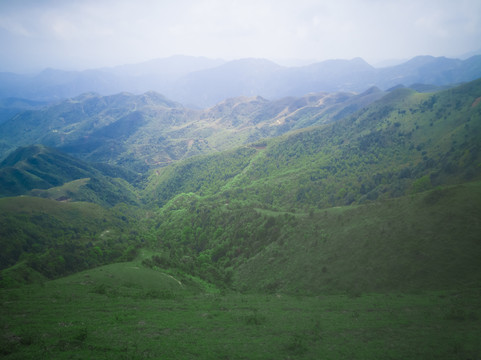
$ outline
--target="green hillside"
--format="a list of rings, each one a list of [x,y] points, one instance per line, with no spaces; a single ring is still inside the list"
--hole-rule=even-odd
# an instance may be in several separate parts
[[[155,146],[132,152],[119,151],[115,163],[137,161],[157,165],[142,182],[135,173],[107,164],[90,164],[41,146],[26,147],[10,154],[2,163],[4,189],[30,195],[0,198],[0,300],[1,356],[13,359],[61,358],[284,359],[405,359],[410,358],[479,359],[481,259],[481,79],[457,87],[429,94],[401,87],[379,97],[376,88],[363,95],[367,103],[347,109],[353,95],[315,95],[273,102],[260,98],[232,99],[203,113],[213,115],[208,120],[197,113],[189,121],[170,128],[172,142],[186,142],[187,147],[171,147],[165,162],[158,160],[167,153]],[[102,139],[138,141],[158,126],[140,113],[133,112],[103,129]],[[320,103],[331,101],[339,107],[329,113]],[[105,155],[102,146],[92,148],[94,152]],[[145,134],[138,137],[123,137],[128,133]],[[206,138],[193,137],[202,129]],[[188,110],[169,108],[186,115]]]
[[[127,211],[121,206],[108,210],[96,204],[81,202],[69,203],[25,196],[0,199],[0,244],[2,251],[0,258],[0,274],[1,286],[13,286],[19,283],[35,282],[42,278],[53,278],[84,269],[115,261],[128,259],[135,255],[139,240],[132,211]]]
[[[92,165],[50,148],[38,145],[18,148],[0,163],[0,196],[11,196],[28,194],[62,200],[88,201],[108,206],[114,205],[121,202],[132,204],[137,202],[134,188],[128,181],[135,185],[139,179],[138,175],[123,169],[119,169],[106,165]],[[76,186],[68,186],[73,180]],[[51,188],[55,188],[55,191],[46,191]]]
[[[434,259],[431,268],[440,268],[447,259],[435,251],[434,237],[447,239],[446,249],[453,253],[456,246],[452,239],[466,229],[461,252],[466,251],[477,229],[468,226],[474,219],[466,215],[466,224],[456,223],[469,209],[476,215],[479,199],[477,185],[481,175],[481,162],[479,142],[481,121],[481,80],[445,91],[427,94],[404,88],[397,89],[352,115],[334,122],[289,133],[281,137],[264,140],[228,151],[194,157],[153,171],[143,191],[136,190],[125,180],[136,181],[132,173],[107,165],[93,166],[40,145],[19,149],[3,161],[2,168],[21,172],[27,180],[18,180],[19,193],[63,201],[87,201],[105,206],[123,203],[124,218],[128,221],[131,214],[139,214],[137,192],[145,205],[145,215],[134,230],[143,241],[141,245],[153,248],[157,255],[144,261],[145,266],[162,268],[198,277],[219,287],[248,290],[293,292],[294,282],[303,292],[342,291],[356,285],[368,291],[444,286],[454,286],[455,280],[447,274],[419,276],[424,270],[410,256],[426,245]],[[356,272],[345,263],[325,256],[332,253],[339,255],[339,248],[348,248],[345,238],[355,238],[365,233],[358,241],[364,252],[356,249],[356,261],[372,257],[372,246],[379,251],[379,260],[369,267],[374,274],[381,268],[387,279],[355,279]],[[450,209],[446,201],[434,202],[429,209],[433,214],[450,213],[453,217],[451,230],[442,231],[439,216],[426,214],[424,197],[430,195],[442,199],[455,192],[451,200],[466,199]],[[325,264],[320,267],[290,261],[292,279],[274,266],[287,255],[287,259],[303,258],[302,251],[309,248],[317,243],[321,252],[311,251],[311,264]],[[311,273],[334,271],[334,275],[317,282],[293,280],[302,273],[302,265]],[[463,278],[474,280],[478,272],[469,258],[453,267],[461,269],[464,263]],[[407,252],[389,267],[382,259],[394,257],[403,241]],[[404,281],[393,280],[400,267],[410,274]],[[17,241],[17,231],[5,232],[5,241]],[[52,227],[46,211],[47,226],[39,219],[37,231]],[[21,251],[14,257],[8,255],[8,266],[14,265],[21,255]],[[416,230],[427,236],[425,245],[420,245]],[[28,218],[15,228],[28,228],[32,219]],[[35,181],[44,181],[43,190],[30,185]],[[385,238],[392,232],[396,235],[387,244]],[[461,185],[470,183],[472,195]],[[112,176],[119,175],[123,179],[102,175],[101,170]],[[264,281],[255,278],[255,273],[262,274]],[[4,180],[8,189],[16,189]],[[469,253],[474,256],[478,251],[474,248]],[[334,237],[333,245],[325,239]],[[372,220],[364,222],[363,215]]]
[[[200,195],[214,195],[226,201],[246,201],[257,206],[285,209],[292,208],[326,208],[339,205],[360,204],[380,198],[396,197],[430,189],[439,185],[461,183],[481,178],[481,161],[479,141],[481,137],[481,105],[475,100],[481,96],[481,80],[450,90],[433,94],[423,94],[407,89],[398,89],[355,114],[331,124],[295,132],[282,137],[257,143],[249,147],[206,157],[192,159],[158,171],[152,175],[148,193],[154,203],[163,204],[165,200],[184,192],[195,192]]]
[[[383,93],[377,88],[360,94],[344,93],[319,93],[297,98],[292,97],[271,101],[258,97],[239,97],[226,100],[211,108],[200,110],[189,109],[171,101],[154,92],[137,95],[123,93],[110,96],[87,94],[61,102],[41,110],[24,112],[0,125],[0,159],[18,147],[37,143],[56,148],[89,162],[114,164],[139,172],[143,172],[192,156],[225,150],[261,139],[281,135],[290,130],[332,121],[349,114],[382,97]]]
[[[163,255],[152,260],[149,266],[174,267],[193,273],[219,285],[262,291],[294,291],[293,284],[302,292],[342,291],[357,285],[368,291],[416,288],[452,287],[462,278],[472,284],[479,278],[476,218],[480,212],[479,181],[481,174],[480,140],[481,136],[481,108],[479,104],[481,80],[454,89],[433,94],[421,94],[409,89],[398,89],[354,115],[328,125],[299,131],[227,152],[193,158],[156,171],[152,176],[144,194],[152,209],[160,208],[151,228],[156,235],[152,246],[161,248]],[[446,269],[445,262],[452,262],[448,255],[458,252],[473,255],[467,259],[460,255],[452,266],[463,274],[432,269]],[[355,278],[360,275],[357,269],[366,267],[373,277]],[[427,262],[421,254],[429,254],[437,264]],[[328,272],[330,267],[335,267],[334,275],[316,276]],[[438,239],[445,239],[445,248],[439,247]],[[398,256],[398,262],[385,263]],[[447,230],[442,226],[448,223],[452,226]],[[371,264],[361,263],[361,258]]]
[[[176,269],[194,274],[218,285],[232,287],[245,291],[315,294],[350,291],[399,291],[429,289],[441,289],[478,284],[481,279],[479,235],[480,231],[478,218],[481,211],[481,192],[480,181],[456,186],[441,187],[419,194],[386,200],[380,200],[364,205],[336,207],[323,210],[312,210],[308,213],[266,210],[249,203],[220,203],[211,199],[186,194],[177,197],[162,208],[152,225],[153,239],[151,246],[162,254],[147,261],[145,265]]]
[[[480,225],[477,220],[481,211],[481,182],[476,182],[452,187],[440,188],[414,196],[376,202],[369,205],[338,207],[299,216],[270,213],[265,214],[267,224],[271,223],[270,234],[277,231],[279,235],[239,266],[234,278],[234,284],[239,288],[267,292],[314,294],[340,292],[358,296],[363,292],[420,291],[475,286],[481,282],[481,247],[479,243]]]
[[[102,267],[46,283],[43,287],[33,286],[1,291],[0,324],[4,330],[0,339],[1,356],[6,359],[70,358],[121,359],[150,358],[182,359],[189,358],[270,359],[275,358],[298,359],[365,359],[404,358],[468,359],[479,357],[479,291],[427,291],[420,294],[383,294],[375,293],[358,297],[325,294],[315,297],[280,295],[244,295],[237,293],[190,295],[191,287],[156,270],[144,269],[135,261]]]

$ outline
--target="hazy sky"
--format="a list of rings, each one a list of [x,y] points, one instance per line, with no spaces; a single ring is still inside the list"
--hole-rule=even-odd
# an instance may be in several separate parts
[[[481,0],[225,0],[0,0],[0,71],[14,71],[37,70],[47,67],[66,69],[83,69],[132,63],[179,54],[222,58],[227,60],[248,57],[275,59],[304,59],[321,60],[337,58],[350,59],[359,56],[372,63],[387,59],[406,59],[418,55],[428,55],[453,57],[481,49]]]

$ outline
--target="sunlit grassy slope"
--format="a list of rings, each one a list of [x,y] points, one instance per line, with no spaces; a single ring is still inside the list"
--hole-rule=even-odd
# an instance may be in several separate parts
[[[398,89],[353,115],[328,125],[298,131],[282,137],[260,142],[252,146],[218,154],[191,159],[157,171],[152,176],[146,194],[146,200],[161,206],[168,200],[181,193],[193,192],[203,196],[217,196],[230,201],[244,201],[274,208],[327,208],[333,206],[364,203],[375,199],[397,197],[429,189],[438,185],[460,183],[481,178],[481,153],[479,142],[481,135],[481,105],[477,99],[481,97],[481,80],[446,91],[433,94],[422,94],[409,89]]]

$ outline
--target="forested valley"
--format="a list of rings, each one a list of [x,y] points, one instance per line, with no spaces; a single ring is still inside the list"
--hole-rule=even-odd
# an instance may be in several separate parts
[[[1,355],[6,358],[187,358],[209,359],[326,358],[408,358],[479,359],[481,256],[481,79],[446,88],[424,91],[402,86],[383,91],[374,87],[362,93],[320,93],[270,100],[259,97],[235,97],[203,110],[186,107],[155,93],[110,95],[86,94],[37,109],[27,110],[0,124],[0,247]]]

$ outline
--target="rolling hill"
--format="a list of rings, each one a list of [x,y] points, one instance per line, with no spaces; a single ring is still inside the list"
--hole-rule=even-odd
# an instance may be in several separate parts
[[[37,359],[40,353],[50,358],[82,357],[89,358],[288,358],[419,358],[458,359],[479,358],[481,255],[480,237],[481,229],[481,79],[448,89],[425,94],[399,85],[387,92],[374,88],[358,95],[347,93],[320,93],[271,101],[259,96],[230,98],[206,110],[191,110],[151,93],[139,96],[123,94],[108,98],[90,94],[43,110],[57,115],[52,120],[30,111],[26,122],[34,135],[57,142],[84,158],[104,158],[118,164],[126,158],[148,163],[149,177],[139,184],[131,171],[106,164],[92,164],[40,145],[17,149],[4,158],[1,170],[11,179],[13,169],[24,176],[17,179],[28,196],[0,198],[0,298],[2,302],[0,313],[0,355],[9,358]],[[170,160],[162,164],[156,154],[161,148]],[[30,189],[37,180],[45,183],[45,190]],[[70,140],[64,143],[52,130],[63,133]],[[48,124],[49,137],[35,123]],[[185,143],[187,147],[167,148],[165,144]],[[133,144],[142,145],[143,152],[135,152]],[[114,146],[126,146],[116,153]]]
[[[314,206],[320,208],[357,203],[382,197],[400,196],[440,185],[479,179],[480,174],[479,165],[480,110],[479,103],[481,81],[477,80],[453,89],[433,94],[418,93],[410,89],[403,88],[395,90],[354,114],[332,123],[317,127],[299,130],[275,139],[262,141],[247,147],[177,163],[154,174],[149,188],[155,194],[154,198],[162,203],[180,193],[196,192],[202,195],[229,194],[231,200],[247,198],[252,202],[282,208],[296,204]]]
[[[23,196],[0,199],[0,243],[2,250],[0,257],[0,287],[14,287],[27,283],[36,283],[115,261],[132,259],[135,255],[138,238],[133,230],[134,218],[127,219],[121,205],[111,210],[96,204],[85,202],[62,202],[34,197]]]
[[[165,165],[177,160],[200,154],[224,150],[264,138],[280,135],[290,130],[332,121],[351,113],[381,97],[384,93],[378,89],[373,88],[361,94],[345,93],[323,93],[311,94],[298,98],[292,97],[271,101],[258,97],[241,97],[228,99],[207,110],[197,110],[186,108],[154,92],[137,95],[123,93],[111,96],[88,94],[61,102],[41,110],[24,112],[0,125],[0,142],[3,146],[0,157],[19,146],[27,146],[35,142],[54,147],[87,161],[108,163],[129,168],[137,172],[144,172],[154,167]]]
[[[165,255],[153,262],[159,267],[177,267],[204,277],[214,283],[232,283],[244,289],[292,291],[297,287],[304,292],[314,288],[312,277],[326,272],[323,263],[344,267],[352,260],[338,258],[342,248],[349,249],[348,243],[369,243],[368,238],[376,243],[372,248],[366,245],[365,261],[384,261],[399,255],[399,262],[378,265],[387,276],[376,285],[376,281],[355,279],[356,269],[351,267],[345,281],[339,278],[340,270],[324,280],[316,280],[318,285],[314,293],[327,289],[340,291],[356,284],[370,291],[393,289],[397,284],[401,287],[450,287],[447,274],[434,277],[437,271],[421,276],[423,262],[413,256],[423,236],[433,249],[425,251],[439,261],[449,261],[436,249],[439,238],[454,251],[479,253],[476,217],[479,212],[479,182],[481,178],[480,154],[481,80],[435,94],[424,94],[402,88],[392,92],[353,115],[333,123],[289,133],[283,136],[225,152],[192,158],[158,170],[152,176],[143,196],[152,209],[159,209],[151,228],[156,235],[151,245]],[[313,254],[332,257],[307,263],[304,250]],[[472,276],[478,277],[477,260],[473,257],[465,261],[466,266],[473,266]],[[345,253],[359,262],[362,251],[352,249]],[[274,268],[288,262],[288,274]],[[394,276],[400,272],[412,274],[402,281]],[[281,274],[271,285],[267,274]],[[310,273],[304,285],[299,278]],[[409,247],[407,252],[397,251],[404,246]],[[186,263],[181,261],[185,256],[192,260]],[[278,257],[285,252],[285,258]]]
[[[53,149],[38,145],[18,148],[0,163],[0,196],[10,196],[30,194],[62,200],[89,201],[107,206],[111,206],[121,202],[136,204],[135,191],[128,181],[134,184],[138,181],[138,176],[123,169],[117,169],[111,166],[101,165],[97,168],[91,165]],[[56,188],[56,191],[45,191],[51,188]],[[82,180],[81,182],[73,182],[76,180]],[[78,186],[70,186],[74,183]]]

